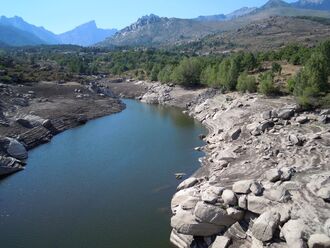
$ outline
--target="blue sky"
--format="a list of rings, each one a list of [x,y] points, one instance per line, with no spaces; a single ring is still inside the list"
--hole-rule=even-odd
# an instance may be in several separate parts
[[[116,28],[120,29],[136,21],[140,16],[152,13],[162,16],[170,17],[187,18],[196,17],[200,15],[208,15],[224,13],[226,14],[244,6],[250,7],[255,6],[259,7],[268,0],[87,0],[8,0],[2,0],[0,15],[4,15],[10,17],[17,15],[22,17],[27,21],[38,26],[43,26],[47,29],[56,33],[65,32],[81,24],[94,19],[100,28]]]

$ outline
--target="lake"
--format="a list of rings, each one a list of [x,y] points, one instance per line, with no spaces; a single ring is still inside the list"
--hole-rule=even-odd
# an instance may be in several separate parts
[[[204,145],[197,135],[207,132],[201,125],[182,113],[180,109],[145,104],[132,100],[124,100],[127,106],[123,112],[91,121],[85,125],[62,133],[53,138],[51,142],[30,151],[27,166],[25,170],[0,181],[0,243],[2,248],[75,248],[169,248],[170,222],[170,202],[179,182],[173,174],[180,172],[191,174],[199,168],[198,158],[204,153],[193,151],[194,147]]]

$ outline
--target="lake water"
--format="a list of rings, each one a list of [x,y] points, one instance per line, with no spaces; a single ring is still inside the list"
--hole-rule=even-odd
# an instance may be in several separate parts
[[[170,201],[178,182],[173,175],[178,172],[193,173],[199,166],[198,160],[203,154],[193,150],[194,147],[203,145],[197,135],[207,132],[201,125],[183,114],[177,109],[143,104],[132,100],[124,100],[128,108],[121,113],[90,121],[85,125],[65,132],[57,136],[48,144],[38,147],[30,152],[26,170],[0,181],[0,248],[152,248],[169,248],[170,222]]]

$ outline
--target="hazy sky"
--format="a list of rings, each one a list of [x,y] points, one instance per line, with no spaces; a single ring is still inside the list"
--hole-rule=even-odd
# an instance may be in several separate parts
[[[28,22],[39,26],[43,26],[47,29],[56,33],[65,32],[81,24],[94,19],[100,28],[115,28],[120,29],[134,22],[140,17],[147,14],[153,13],[160,16],[186,18],[196,17],[200,15],[208,15],[224,13],[226,14],[244,6],[260,6],[268,0],[54,0],[1,0],[1,7],[0,15],[4,15],[10,17],[17,15],[22,17]],[[294,0],[287,0],[291,2]]]

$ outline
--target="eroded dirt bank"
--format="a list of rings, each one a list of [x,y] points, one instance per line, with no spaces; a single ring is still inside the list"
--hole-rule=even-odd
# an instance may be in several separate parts
[[[82,85],[78,83],[71,82],[60,84],[53,82],[41,82],[29,85],[0,85],[0,175],[3,176],[23,169],[28,155],[27,150],[31,149],[43,143],[49,142],[53,136],[65,130],[84,124],[89,120],[121,111],[125,107],[119,100],[115,98],[110,90],[97,84]]]
[[[139,82],[131,83],[133,91],[129,92],[130,97],[138,97],[142,102],[170,105],[183,108],[186,112],[206,125],[210,131],[205,140],[208,144],[202,148],[206,153],[200,170],[193,176],[180,184],[171,204],[173,215],[171,222],[173,229],[171,240],[177,247],[291,247],[330,247],[330,139],[329,110],[301,112],[294,103],[293,99],[288,97],[274,98],[266,98],[255,94],[245,95],[234,93],[224,95],[212,90],[201,89],[195,90],[185,90],[179,87]],[[132,94],[138,89],[147,89],[147,94]],[[121,84],[111,85],[120,92]]]

